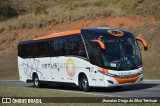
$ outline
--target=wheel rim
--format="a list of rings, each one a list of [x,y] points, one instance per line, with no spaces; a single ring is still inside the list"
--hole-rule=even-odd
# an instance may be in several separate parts
[[[34,82],[36,87],[37,85],[38,87],[38,78],[35,78]]]
[[[86,79],[83,79],[82,81],[82,85],[85,89],[87,87],[88,83]]]

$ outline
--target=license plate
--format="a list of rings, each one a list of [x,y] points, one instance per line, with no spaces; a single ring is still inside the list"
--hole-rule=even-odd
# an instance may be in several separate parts
[[[133,83],[125,83],[125,85],[128,85]]]

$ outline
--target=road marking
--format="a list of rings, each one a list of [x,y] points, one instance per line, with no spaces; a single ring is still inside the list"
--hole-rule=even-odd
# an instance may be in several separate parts
[[[154,80],[148,79],[144,79],[144,81],[155,81],[160,82],[160,80]]]
[[[159,92],[160,88],[149,88],[147,89],[143,89],[146,90],[156,90],[157,91],[158,90]]]
[[[75,93],[88,94],[98,96],[103,96],[107,97],[105,96],[110,97],[115,97],[115,96],[106,94],[98,94],[95,92],[90,93],[81,91],[75,91],[63,90],[51,89],[49,90],[54,90],[58,91],[67,92]],[[120,96],[116,96],[117,97],[122,97]]]

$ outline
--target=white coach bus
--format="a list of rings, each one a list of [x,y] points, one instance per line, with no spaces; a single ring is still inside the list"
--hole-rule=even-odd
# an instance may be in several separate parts
[[[90,28],[86,29],[76,30],[58,33],[38,38],[32,40],[24,41],[20,42],[18,46],[18,59],[19,77],[21,81],[28,82],[33,82],[36,87],[41,87],[49,82],[55,83],[57,84],[61,83],[70,84],[74,84],[84,91],[89,91],[89,87],[116,87],[133,84],[140,83],[143,81],[142,60],[140,50],[137,41],[141,41],[143,44],[145,50],[147,50],[147,42],[141,38],[137,38],[131,33],[125,30],[109,28]]]

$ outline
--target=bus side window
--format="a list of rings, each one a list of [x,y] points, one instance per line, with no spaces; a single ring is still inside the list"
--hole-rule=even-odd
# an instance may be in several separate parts
[[[28,47],[28,57],[30,58],[34,58],[35,57],[34,54],[34,43],[30,43],[30,45],[29,43],[27,49]]]
[[[65,50],[67,40],[66,37],[60,37],[59,40],[59,45],[58,49],[59,53],[59,56],[65,56],[66,54],[66,48]]]
[[[28,47],[26,43],[24,46],[24,57],[27,58],[28,56]]]
[[[23,58],[27,58],[27,49],[26,44],[23,44],[22,46],[23,50],[22,48],[23,52]]]
[[[18,47],[18,56],[23,58],[22,52],[23,50],[22,49],[22,45],[19,44]]]
[[[47,39],[46,44],[45,57],[50,57],[52,52],[51,43],[49,39],[48,41]]]
[[[92,46],[92,52],[94,59],[95,64],[96,64],[100,66],[102,66],[102,62],[103,64],[102,59],[102,55],[101,57],[102,52],[100,47],[99,44],[95,43],[93,43]]]
[[[87,58],[85,48],[82,40],[80,36],[81,35],[73,34],[75,35],[65,36],[61,37],[52,39],[50,41],[50,52],[51,50],[50,55],[51,57],[62,56],[67,56],[71,55],[84,57]]]
[[[36,53],[37,57],[45,57],[45,49],[46,51],[45,42],[43,41],[38,42],[36,43],[37,51]]]
[[[83,57],[87,59],[87,56],[84,44],[82,39],[80,35],[79,36],[77,43],[78,41],[78,56],[79,56]]]
[[[59,56],[59,38],[54,38],[56,39],[51,39],[50,42],[51,51],[50,52],[50,56],[53,57]]]
[[[86,41],[87,43],[87,45],[86,45],[88,49],[89,58],[91,63],[96,65],[101,66],[103,65],[101,53],[101,49],[99,45],[99,44],[92,42]]]
[[[66,56],[74,54],[73,53],[73,48],[72,50],[73,47],[72,42],[75,40],[71,38],[75,36],[70,35],[70,37],[69,35],[66,39],[65,48],[65,54]]]
[[[65,50],[66,54],[66,55],[70,55],[79,56],[87,58],[85,48],[82,40],[79,34],[73,34],[75,35],[71,35],[67,37],[66,44],[65,43],[66,47],[65,45],[66,51]]]
[[[84,57],[87,58],[85,49],[84,44],[81,38],[78,43],[79,43],[78,46],[78,56]]]

